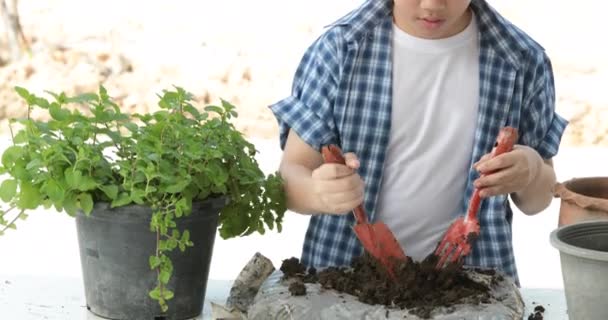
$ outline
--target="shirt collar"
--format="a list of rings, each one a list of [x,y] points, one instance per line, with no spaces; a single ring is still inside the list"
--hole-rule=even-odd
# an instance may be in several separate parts
[[[496,52],[496,56],[506,62],[513,68],[517,70],[520,66],[520,61],[522,61],[522,54],[529,46],[521,35],[518,36],[517,32],[514,26],[498,13],[484,0],[471,0],[471,7],[475,14],[478,24],[480,48],[488,48]]]
[[[347,42],[357,42],[388,18],[392,18],[392,0],[367,0],[362,5],[328,26],[348,26],[350,27],[345,29],[344,37]]]
[[[533,47],[537,49],[542,47],[528,37],[520,30],[514,26],[502,16],[484,0],[471,0],[471,7],[474,12],[478,23],[480,44],[481,47],[490,48],[496,52],[498,57],[510,65],[513,69],[519,69],[524,53]],[[362,41],[364,36],[380,25],[388,18],[392,19],[392,14],[393,0],[367,0],[360,6],[328,26],[349,26],[344,31],[344,39],[349,43]]]

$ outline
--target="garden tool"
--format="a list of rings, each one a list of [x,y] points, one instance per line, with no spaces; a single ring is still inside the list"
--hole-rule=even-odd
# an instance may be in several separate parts
[[[466,216],[459,218],[451,224],[443,238],[433,254],[440,259],[435,268],[440,269],[444,267],[449,263],[454,263],[470,253],[472,245],[479,235],[480,231],[479,221],[477,218],[477,213],[480,206],[481,199],[479,194],[480,190],[475,187],[468,209]],[[516,129],[511,127],[503,127],[500,131],[496,140],[495,146],[489,158],[493,158],[503,153],[511,151],[518,138],[518,134]],[[496,171],[492,171],[484,175],[490,174]]]
[[[362,204],[359,204],[353,211],[356,222],[353,228],[356,235],[365,249],[374,257],[379,260],[386,269],[392,278],[396,279],[394,272],[394,264],[399,261],[407,261],[407,257],[404,252],[399,243],[387,225],[381,222],[370,224]],[[345,164],[345,160],[339,147],[332,145],[322,147],[322,155],[326,163],[334,163]]]

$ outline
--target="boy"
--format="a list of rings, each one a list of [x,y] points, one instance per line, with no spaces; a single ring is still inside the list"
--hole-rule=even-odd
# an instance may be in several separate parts
[[[512,247],[512,213],[507,196],[523,212],[530,215],[541,211],[549,205],[555,180],[551,159],[556,153],[567,122],[554,112],[555,95],[551,64],[542,47],[500,15],[483,0],[368,0],[357,9],[337,21],[308,48],[295,75],[292,94],[270,107],[279,121],[281,146],[284,150],[280,171],[285,181],[289,208],[297,213],[312,214],[303,247],[302,262],[309,266],[346,265],[363,250],[351,228],[354,222],[350,211],[362,201],[371,221],[380,219],[389,226],[408,255],[418,261],[432,252],[453,220],[465,212],[474,187],[482,188],[483,201],[479,213],[481,233],[465,263],[470,265],[499,268],[519,283]],[[520,137],[514,150],[493,159],[488,158],[500,128],[506,126],[517,127]],[[346,153],[347,165],[324,164],[319,150],[325,144],[338,144]]]

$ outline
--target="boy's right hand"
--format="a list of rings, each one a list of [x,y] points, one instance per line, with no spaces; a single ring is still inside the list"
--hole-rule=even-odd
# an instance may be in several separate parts
[[[346,161],[346,165],[333,163],[325,163],[312,171],[313,188],[313,192],[318,200],[323,212],[331,214],[348,214],[357,206],[363,202],[364,192],[364,183],[356,170],[359,166],[359,161],[354,153],[345,153],[344,157]]]

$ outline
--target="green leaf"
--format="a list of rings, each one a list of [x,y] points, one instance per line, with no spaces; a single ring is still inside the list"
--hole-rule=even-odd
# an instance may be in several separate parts
[[[235,108],[235,106],[228,101],[224,99],[219,99],[221,100],[222,108],[223,106],[225,110],[230,111],[234,110]]]
[[[142,205],[145,202],[143,198],[146,196],[145,191],[139,189],[135,189],[131,191],[130,198],[134,203]]]
[[[116,199],[116,198],[118,194],[118,187],[114,185],[107,185],[105,186],[99,186],[99,190],[100,188],[109,198],[113,200]]]
[[[49,103],[46,99],[38,97],[32,96],[31,104],[36,105],[42,108],[47,109],[49,108]]]
[[[191,204],[189,200],[187,198],[183,197],[175,203],[175,216],[179,218],[183,216],[184,214],[187,215],[189,214]]]
[[[182,207],[176,205],[175,210],[175,215],[178,219],[179,218],[183,216],[183,211]]]
[[[123,126],[127,128],[127,129],[133,133],[137,133],[138,132],[138,128],[137,124],[131,122],[128,122],[123,124]]]
[[[10,202],[12,199],[16,194],[16,192],[18,184],[16,180],[4,180],[0,186],[0,198],[5,202]]]
[[[61,108],[58,104],[51,104],[49,107],[49,112],[52,118],[59,121],[63,121],[65,120],[69,117],[70,113],[70,112],[66,110]]]
[[[169,300],[173,298],[174,297],[174,293],[171,291],[167,289],[166,288],[163,292],[163,297],[165,300]]]
[[[206,111],[213,112],[220,114],[220,115],[223,114],[224,110],[221,107],[210,105],[204,108]]]
[[[82,177],[82,173],[78,170],[74,170],[73,168],[67,168],[64,173],[66,181],[69,187],[73,189],[79,189]]]
[[[171,250],[175,249],[178,245],[178,241],[176,239],[172,238],[171,238],[167,240],[167,245],[169,250]]]
[[[44,209],[50,209],[54,204],[56,207],[58,212],[61,212],[62,210],[61,204],[57,203],[58,204],[53,203],[53,201],[48,198],[43,200],[42,205]]]
[[[62,186],[53,179],[50,179],[42,186],[41,191],[47,194],[50,199],[55,203],[60,203],[64,200],[65,192],[65,191]]]
[[[92,177],[88,176],[82,176],[80,179],[77,189],[81,191],[87,191],[92,190],[98,187],[98,184]]]
[[[149,259],[150,268],[153,269],[155,269],[160,266],[161,262],[161,259],[159,257],[155,256],[150,256]]]
[[[73,97],[67,98],[65,102],[68,103],[82,103],[96,101],[100,98],[94,93],[84,93]]]
[[[187,187],[190,182],[189,180],[185,180],[178,183],[176,183],[167,187],[165,190],[165,192],[170,193],[178,193],[182,191]]]
[[[181,241],[186,242],[188,242],[190,238],[190,234],[189,230],[185,230],[182,235],[182,237]]]
[[[159,280],[164,284],[168,284],[168,283],[170,279],[171,275],[169,271],[164,270],[160,272],[159,276]]]
[[[166,111],[158,111],[153,114],[154,119],[158,121],[159,122],[166,122],[168,117],[169,117],[170,113]]]
[[[197,119],[199,119],[201,115],[201,113],[195,108],[191,105],[189,104],[185,106],[184,109],[186,111],[196,118]]]
[[[63,203],[63,208],[67,214],[71,216],[75,216],[77,214],[78,210],[78,200],[74,194],[69,194],[65,199]]]
[[[15,85],[14,89],[18,94],[21,97],[27,101],[28,101],[31,99],[31,95],[29,92],[29,91],[22,87],[16,86]]]
[[[109,100],[109,96],[107,92],[107,89],[102,85],[100,85],[98,89],[100,98],[104,101],[105,101]]]
[[[13,141],[16,144],[21,144],[26,142],[28,137],[27,138],[27,134],[25,130],[21,130],[14,136]]]
[[[86,215],[90,214],[93,208],[94,203],[93,202],[92,196],[88,193],[84,193],[80,194],[80,206]]]
[[[26,169],[29,171],[36,170],[40,168],[43,164],[41,160],[37,158],[31,161],[26,165]]]
[[[166,241],[163,241],[161,240],[158,245],[158,250],[161,251],[165,251],[167,250],[167,246]],[[162,229],[162,226],[158,227]]]
[[[19,199],[17,201],[17,207],[24,209],[36,209],[42,202],[42,198],[39,189],[31,184],[31,183],[26,181],[22,181],[20,187]]]
[[[121,192],[117,198],[112,201],[111,206],[112,208],[117,207],[123,206],[128,204],[131,203],[131,199],[128,193],[124,192]]]
[[[56,93],[51,91],[45,90],[46,93],[50,95],[58,102],[63,102],[65,97],[65,94],[63,93],[60,95]]]
[[[159,287],[157,287],[149,293],[149,295],[152,299],[157,300],[159,300],[160,296],[160,292]]]
[[[6,149],[5,150],[2,156],[2,164],[4,167],[11,168],[18,159],[19,161],[22,157],[24,152],[22,147],[18,146],[11,146]]]

